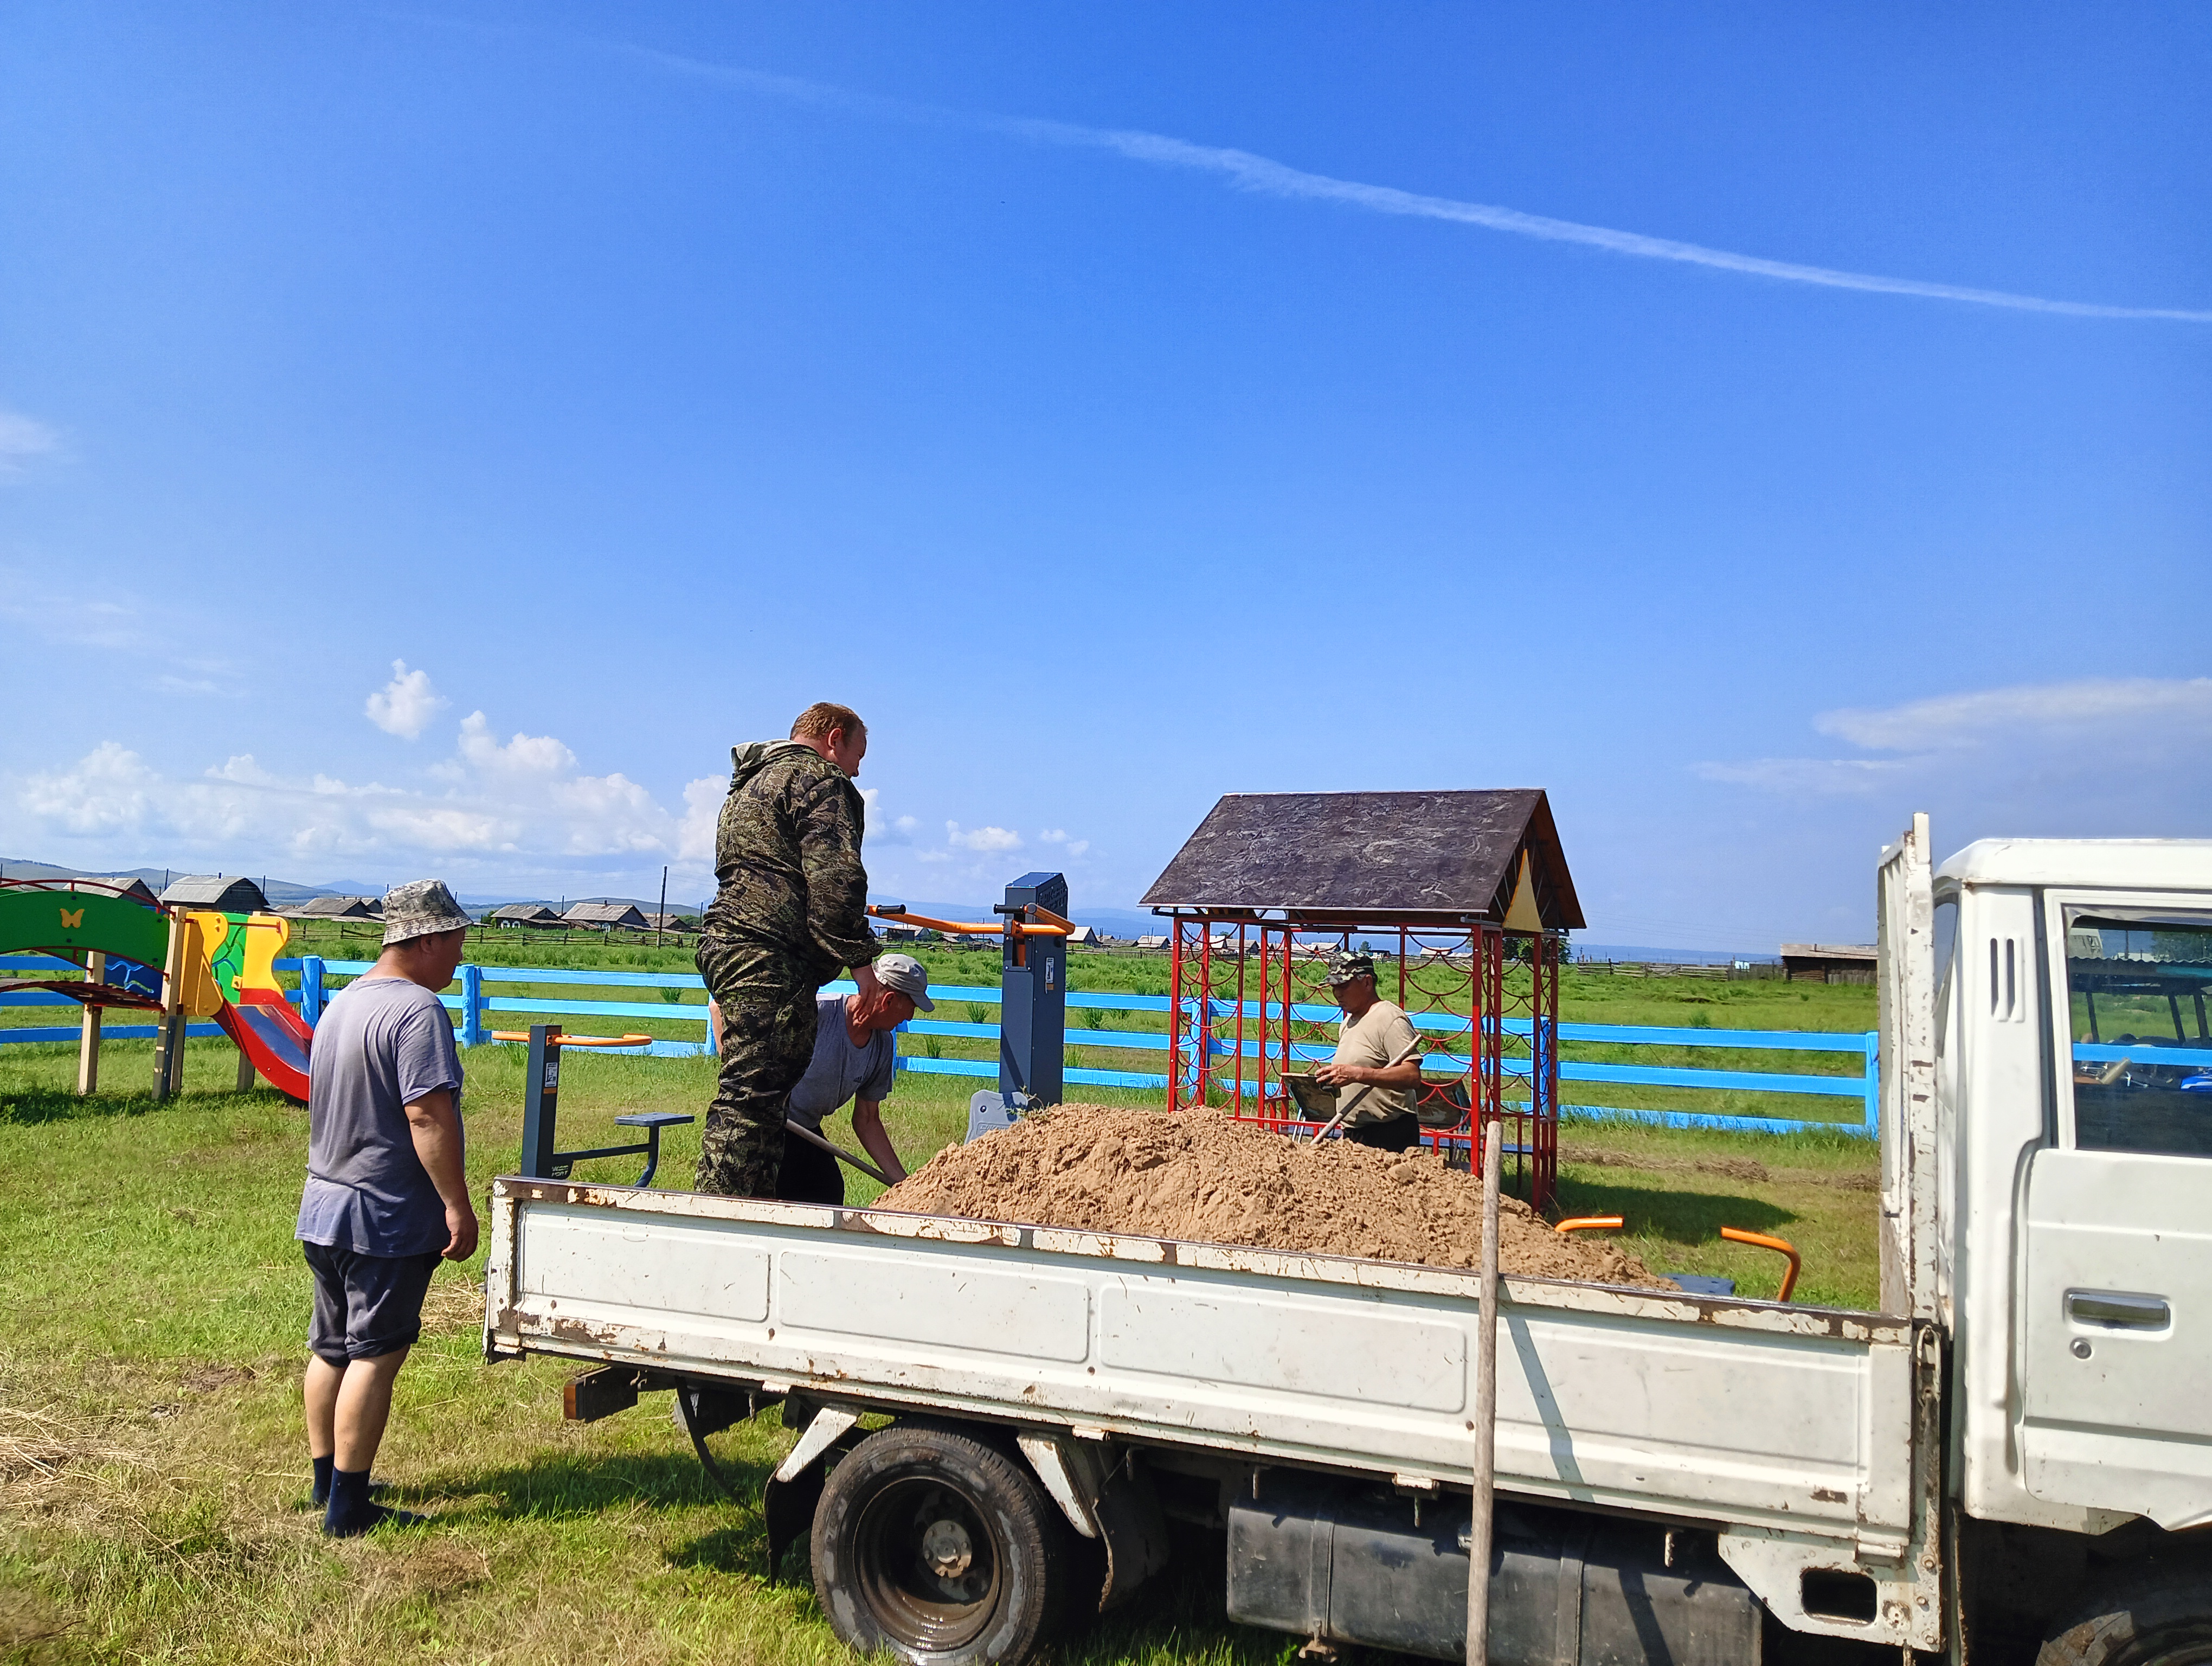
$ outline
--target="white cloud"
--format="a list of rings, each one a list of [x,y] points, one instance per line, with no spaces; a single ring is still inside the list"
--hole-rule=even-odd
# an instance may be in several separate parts
[[[1924,698],[1887,708],[1837,709],[1819,715],[1814,727],[1876,757],[1783,757],[1697,763],[1692,771],[1704,780],[1797,797],[1865,797],[1908,784],[1916,792],[1973,782],[1983,798],[2033,781],[2055,793],[2057,782],[2086,772],[2107,781],[2100,795],[2111,808],[2120,780],[2200,780],[2203,756],[2212,749],[2212,678],[2136,678],[2008,686]]]
[[[1018,834],[1002,827],[989,825],[963,831],[958,823],[947,821],[947,844],[977,853],[1002,853],[1022,849],[1024,842]]]
[[[685,863],[709,861],[722,782],[710,778],[689,784],[680,821],[623,774],[584,775],[570,749],[556,739],[519,734],[502,745],[479,712],[462,724],[454,756],[428,771],[428,788],[356,784],[325,775],[290,778],[265,768],[249,754],[236,755],[193,777],[167,776],[115,741],[104,742],[70,767],[31,774],[12,793],[14,809],[32,825],[17,836],[63,834],[125,843],[134,852],[157,844],[182,856],[228,854],[233,860],[384,855],[582,858],[635,857]]]
[[[866,812],[866,842],[872,848],[888,845],[905,846],[913,843],[913,836],[919,826],[918,819],[910,814],[886,819],[881,813],[881,789],[875,787],[859,788]]]
[[[714,861],[720,812],[729,788],[726,778],[712,776],[691,780],[684,789],[684,811],[679,824],[677,854],[679,860],[704,864],[711,867]]]
[[[1213,174],[1238,189],[1287,198],[1318,201],[1377,214],[1441,221],[1521,237],[1584,246],[1625,257],[1684,264],[1790,283],[2076,317],[2151,319],[2212,325],[2212,311],[2074,301],[1967,286],[1810,265],[1530,213],[1512,208],[1429,195],[1309,172],[1242,149],[1200,144],[1158,134],[970,112],[854,92],[836,86],[633,46],[611,48],[680,74],[759,94],[873,119],[960,127],[1030,143],[1107,152],[1139,163]]]
[[[449,702],[435,690],[426,671],[410,671],[403,659],[392,661],[392,678],[385,687],[368,695],[364,710],[370,721],[386,733],[410,740],[417,739],[434,716]],[[481,713],[472,721],[482,723]]]
[[[27,471],[33,465],[60,455],[62,449],[59,435],[51,427],[19,413],[0,409],[0,479],[14,478]]]
[[[1909,751],[1977,745],[1993,733],[2007,730],[2099,727],[2124,723],[2212,725],[2212,678],[2087,679],[2039,685],[2020,685],[1932,697],[1885,708],[1846,708],[1824,714],[1815,721],[1815,729],[1869,750]]]
[[[1039,836],[1042,843],[1063,847],[1069,859],[1080,858],[1090,848],[1090,841],[1071,838],[1064,829],[1044,830]]]
[[[577,762],[574,753],[562,742],[550,736],[532,737],[518,732],[504,745],[491,735],[489,721],[483,712],[477,710],[462,721],[457,748],[461,758],[478,769],[504,774],[543,776],[556,775],[574,769]]]

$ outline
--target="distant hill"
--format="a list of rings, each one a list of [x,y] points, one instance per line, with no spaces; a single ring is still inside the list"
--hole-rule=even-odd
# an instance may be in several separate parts
[[[57,879],[76,878],[141,879],[159,895],[174,879],[200,871],[193,868],[160,869],[147,867],[100,873],[14,858],[0,859],[0,878]],[[272,904],[300,903],[318,897],[335,895],[380,895],[380,889],[344,889],[303,885],[294,882],[254,875],[245,875],[254,881]]]

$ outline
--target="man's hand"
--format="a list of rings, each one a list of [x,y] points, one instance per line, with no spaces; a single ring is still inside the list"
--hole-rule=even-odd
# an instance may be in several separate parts
[[[857,988],[857,994],[865,1000],[879,994],[882,987],[877,976],[872,961],[850,969]]]
[[[1317,1063],[1312,1072],[1313,1079],[1324,1086],[1339,1087],[1358,1084],[1366,1079],[1371,1073],[1365,1067],[1332,1061]]]
[[[450,1240],[441,1253],[445,1258],[458,1262],[466,1262],[475,1254],[479,1237],[479,1225],[472,1207],[465,1201],[457,1206],[450,1205],[444,1211]]]

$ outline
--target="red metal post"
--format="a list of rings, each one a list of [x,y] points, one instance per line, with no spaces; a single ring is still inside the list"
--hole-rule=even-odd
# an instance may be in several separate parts
[[[1181,994],[1184,936],[1182,915],[1172,916],[1172,946],[1170,1014],[1170,1062],[1168,1104],[1170,1111],[1182,1108],[1182,1012]]]
[[[1238,930],[1238,958],[1237,988],[1237,1011],[1234,1031],[1236,1058],[1234,1071],[1234,1097],[1231,1106],[1232,1115],[1240,1117],[1244,1115],[1243,1085],[1244,1005],[1246,975],[1247,927],[1240,921]]]
[[[1199,918],[1199,928],[1206,934],[1199,942],[1199,1016],[1191,1042],[1199,1050],[1199,1094],[1192,1104],[1206,1107],[1206,1090],[1212,1083],[1214,1072],[1214,921],[1204,913]]]

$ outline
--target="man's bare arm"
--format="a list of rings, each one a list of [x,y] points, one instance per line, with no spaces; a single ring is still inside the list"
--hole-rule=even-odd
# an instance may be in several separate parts
[[[908,1176],[880,1119],[880,1103],[856,1099],[852,1117],[854,1130],[864,1148],[895,1184]]]
[[[1389,1089],[1410,1088],[1420,1085],[1422,1064],[1417,1056],[1388,1066],[1364,1066],[1329,1061],[1316,1065],[1313,1073],[1316,1080],[1325,1085],[1340,1086],[1364,1084]]]
[[[450,1091],[438,1088],[404,1105],[415,1151],[443,1202],[450,1240],[441,1253],[447,1258],[459,1262],[469,1260],[477,1248],[479,1227],[468,1192],[463,1164],[463,1144]]]

